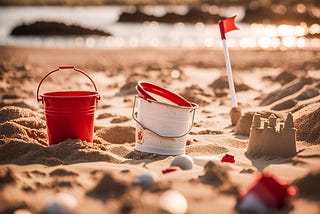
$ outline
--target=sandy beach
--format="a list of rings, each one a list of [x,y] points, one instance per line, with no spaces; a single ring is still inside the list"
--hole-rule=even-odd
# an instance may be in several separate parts
[[[71,194],[77,201],[74,213],[165,213],[161,204],[161,196],[168,190],[176,190],[185,197],[188,207],[186,213],[244,213],[235,208],[240,193],[247,189],[261,173],[269,173],[286,182],[297,186],[300,193],[281,209],[269,211],[273,213],[305,213],[316,214],[320,212],[320,57],[318,49],[260,50],[243,50],[231,49],[230,54],[239,106],[242,112],[242,117],[236,126],[232,126],[229,115],[231,102],[222,50],[174,48],[137,48],[100,50],[96,49],[55,49],[0,46],[0,213],[17,213],[22,209],[31,213],[46,213],[47,202],[59,193]],[[201,106],[196,111],[194,125],[188,136],[186,144],[186,154],[194,158],[194,167],[190,170],[180,170],[164,174],[161,171],[168,168],[174,157],[140,152],[135,150],[135,122],[131,117],[136,83],[141,80],[152,82],[178,94]],[[95,114],[94,139],[92,143],[73,138],[49,147],[43,105],[37,102],[36,95],[37,86],[43,77],[60,65],[73,65],[89,74],[95,82],[100,96]],[[292,157],[282,157],[268,154],[252,155],[246,152],[252,119],[255,112],[261,113],[262,118],[267,118],[273,113],[279,122],[283,122],[290,111],[293,116],[294,126],[297,130],[296,155]],[[89,80],[75,72],[61,71],[64,73],[54,74],[45,81],[41,87],[40,92],[67,90],[93,90]],[[134,181],[140,174],[151,173],[154,177],[154,183],[147,186],[136,185]],[[235,155],[235,163],[221,163],[221,158],[227,154]],[[206,167],[209,161],[214,164],[210,167]]]

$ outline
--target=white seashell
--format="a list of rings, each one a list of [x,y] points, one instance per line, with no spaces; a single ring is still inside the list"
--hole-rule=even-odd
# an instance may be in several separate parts
[[[180,155],[175,157],[172,161],[170,166],[177,166],[181,168],[183,170],[189,170],[193,168],[194,161],[193,160],[190,156],[183,154],[185,155]]]
[[[32,214],[29,210],[23,209],[17,209],[19,210],[15,210],[13,214]]]
[[[148,186],[154,184],[156,182],[157,178],[156,174],[150,173],[144,173],[139,175],[134,179],[133,184],[136,185]]]
[[[75,211],[78,206],[78,200],[73,196],[69,194],[65,193],[59,193],[55,195],[48,198],[46,205],[46,213],[49,214],[70,214],[75,213]]]
[[[180,192],[173,190],[167,190],[167,191],[163,193],[160,197],[159,202],[159,207],[161,210],[171,214],[183,214],[187,212],[188,206],[187,200],[185,198]]]

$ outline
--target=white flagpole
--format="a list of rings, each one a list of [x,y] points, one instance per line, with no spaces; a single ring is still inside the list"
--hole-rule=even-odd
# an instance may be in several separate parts
[[[228,80],[230,90],[232,105],[232,107],[238,107],[238,105],[236,95],[234,84],[233,78],[231,65],[230,60],[229,54],[226,42],[226,39],[222,39],[223,48],[224,52],[224,56],[227,70]]]

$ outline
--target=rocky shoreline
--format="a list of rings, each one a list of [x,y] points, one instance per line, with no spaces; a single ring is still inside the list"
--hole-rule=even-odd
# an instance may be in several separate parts
[[[36,36],[34,35],[41,36],[61,36],[88,35],[107,36],[111,36],[111,33],[103,31],[103,30],[87,28],[82,26],[73,24],[69,25],[68,25],[64,23],[51,21],[37,21],[30,24],[22,24],[17,26],[11,31],[11,35],[16,36]]]

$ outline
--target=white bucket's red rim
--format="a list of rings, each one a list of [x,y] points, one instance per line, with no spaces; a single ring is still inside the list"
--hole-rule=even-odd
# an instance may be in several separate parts
[[[137,84],[136,89],[140,97],[144,99],[149,100],[157,101],[155,98],[150,95],[150,93],[152,93],[160,96],[163,97],[176,104],[179,106],[190,107],[194,107],[194,105],[181,96],[165,89],[155,84],[144,81],[139,81]]]

